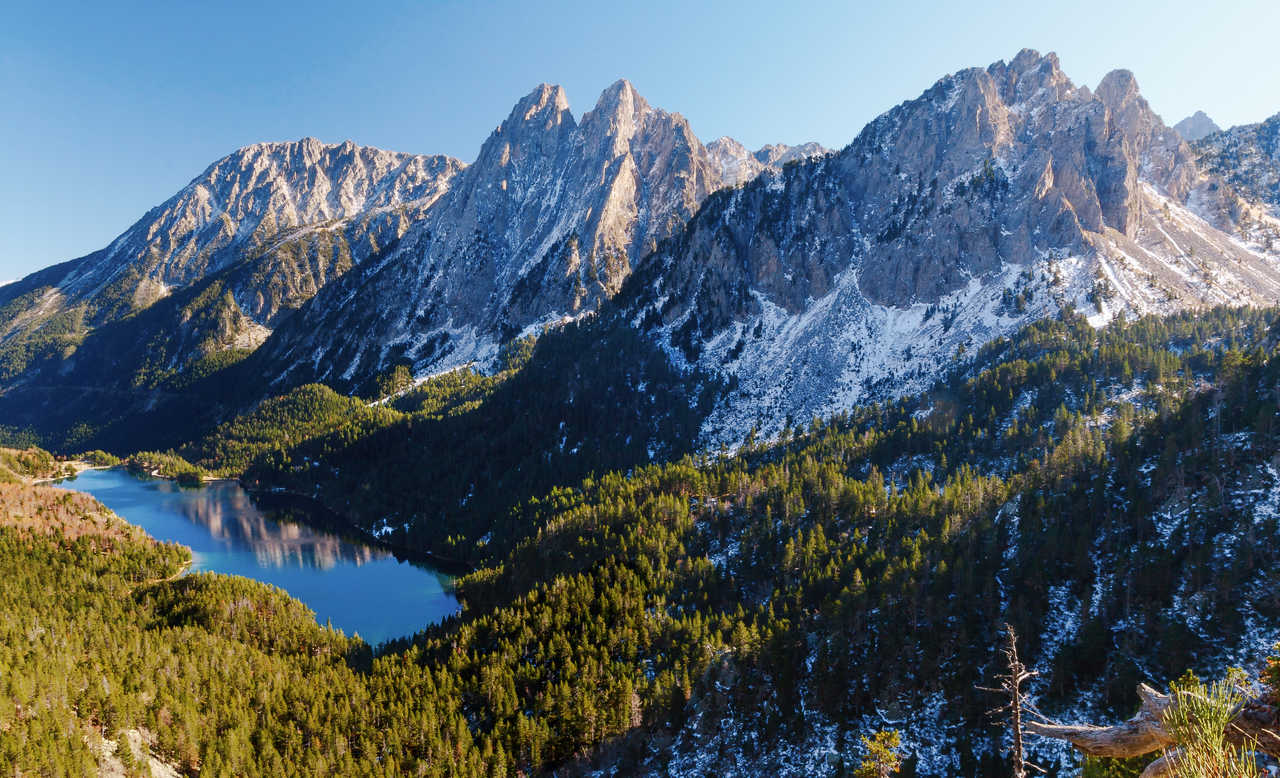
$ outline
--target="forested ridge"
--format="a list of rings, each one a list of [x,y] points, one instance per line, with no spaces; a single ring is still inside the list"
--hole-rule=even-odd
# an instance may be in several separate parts
[[[722,384],[700,374],[683,375],[635,331],[606,316],[552,330],[538,339],[515,340],[499,356],[498,371],[488,376],[466,366],[413,387],[389,374],[375,393],[380,404],[346,397],[320,385],[309,385],[261,403],[256,409],[176,451],[199,467],[223,475],[238,475],[250,489],[281,489],[314,498],[357,528],[408,551],[429,551],[443,558],[480,562],[509,547],[513,540],[504,519],[519,503],[590,475],[675,459],[694,450],[698,428]]]
[[[183,563],[183,551],[125,532],[109,546],[75,531],[63,497],[55,490],[12,485],[3,528],[4,674],[3,765],[56,773],[86,770],[94,757],[82,732],[146,731],[158,756],[200,774],[350,774],[500,775],[548,772],[846,775],[861,758],[860,736],[890,724],[902,729],[906,774],[991,776],[1004,768],[985,697],[973,687],[989,677],[998,624],[1017,627],[1028,663],[1044,673],[1033,690],[1043,710],[1066,717],[1130,714],[1137,681],[1164,683],[1190,668],[1209,676],[1264,655],[1280,624],[1267,602],[1276,589],[1280,477],[1275,468],[1280,373],[1272,311],[1223,309],[1094,329],[1078,318],[1040,322],[985,348],[928,393],[790,429],[780,439],[618,470],[583,463],[584,477],[537,492],[479,526],[451,528],[453,548],[471,548],[478,567],[458,583],[462,614],[377,651],[314,624],[307,610],[270,587],[208,574],[162,581]],[[441,439],[433,422],[461,418],[458,435],[518,411],[537,384],[518,382],[556,340],[547,334],[524,363],[497,377],[454,373],[378,407],[334,398],[317,388],[257,410],[262,421],[199,444],[230,457],[258,458],[250,433],[289,428],[309,469],[349,466],[333,453],[371,452],[400,437],[400,450],[426,459]],[[311,406],[370,423],[333,428],[305,417]],[[616,359],[580,376],[586,387],[618,380]],[[58,510],[59,532],[35,532],[28,517]],[[1074,761],[1065,751],[1041,745],[1040,761],[1060,768]],[[405,463],[398,499],[415,500],[412,463]]]

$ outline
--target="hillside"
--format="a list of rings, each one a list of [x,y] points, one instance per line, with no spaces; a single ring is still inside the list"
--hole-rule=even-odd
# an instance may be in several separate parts
[[[139,761],[185,775],[847,776],[868,753],[863,735],[899,731],[905,777],[1004,774],[1003,735],[986,715],[1002,624],[1017,629],[1034,706],[1062,722],[1126,719],[1141,681],[1163,688],[1187,671],[1217,679],[1237,665],[1256,675],[1280,641],[1280,364],[1280,118],[1217,132],[1198,121],[1167,128],[1126,70],[1111,71],[1093,88],[1072,82],[1055,56],[1024,49],[1009,61],[958,71],[875,118],[843,148],[701,142],[684,116],[652,105],[621,79],[578,115],[561,87],[543,83],[517,102],[471,162],[309,140],[248,146],[220,160],[102,250],[0,287],[0,551],[0,772],[51,774],[133,771]],[[33,485],[93,448],[90,457],[199,485],[207,473],[321,512],[331,528],[458,569],[458,614],[377,649],[324,626],[285,592],[238,578],[186,572],[190,551],[153,541],[86,496]],[[1057,775],[1075,774],[1079,755],[1049,739],[1030,742],[1031,757]],[[1105,763],[1089,769],[1127,778],[1133,765]]]
[[[462,616],[389,647],[372,664],[359,646],[311,625],[296,605],[258,586],[202,575],[138,588],[133,596],[117,596],[171,569],[181,554],[140,540],[116,541],[110,555],[49,542],[5,528],[6,563],[62,582],[52,589],[26,587],[30,577],[6,574],[6,622],[23,631],[38,613],[42,623],[64,623],[84,640],[91,663],[57,664],[64,646],[45,642],[38,653],[58,671],[10,693],[27,710],[33,695],[83,688],[81,674],[106,677],[122,694],[83,693],[71,707],[14,720],[34,736],[23,741],[64,743],[68,754],[29,750],[16,756],[27,765],[86,758],[75,742],[35,735],[73,720],[111,735],[129,727],[154,734],[156,754],[181,765],[239,771],[287,763],[300,773],[380,769],[428,774],[502,774],[517,766],[563,773],[756,775],[762,764],[783,775],[836,775],[860,758],[859,734],[891,726],[902,730],[909,775],[989,775],[1001,761],[975,687],[989,672],[997,625],[1010,620],[1024,636],[1024,654],[1044,674],[1033,689],[1040,706],[1055,716],[1092,719],[1127,715],[1137,681],[1176,678],[1187,667],[1215,676],[1228,664],[1254,665],[1280,636],[1280,622],[1258,605],[1277,584],[1276,312],[1219,310],[1097,329],[1078,319],[1036,324],[993,344],[927,394],[790,429],[777,443],[750,443],[733,456],[703,456],[613,473],[551,490],[519,505],[508,538],[459,583]],[[5,515],[32,513],[19,506],[63,493],[27,487]],[[1069,765],[1073,758],[1061,749],[1038,743],[1037,759]],[[253,610],[226,609],[226,601],[257,602]]]
[[[418,382],[451,369],[497,372],[499,354],[517,340],[595,316],[630,327],[678,373],[710,376],[725,388],[699,423],[697,446],[737,443],[753,429],[772,436],[787,424],[926,389],[952,361],[1035,320],[1081,314],[1097,325],[1121,317],[1280,301],[1280,227],[1268,185],[1268,123],[1212,134],[1190,146],[1151,109],[1129,71],[1112,71],[1094,89],[1071,82],[1054,55],[1025,50],[1012,59],[947,75],[919,96],[884,112],[835,153],[812,144],[748,150],[727,138],[703,145],[682,115],[651,106],[627,81],[617,81],[579,118],[561,88],[543,84],[522,99],[482,145],[475,164],[319,143],[259,144],[226,158],[116,241],[102,257],[50,268],[0,291],[6,331],[0,338],[0,411],[10,431],[59,450],[169,448],[195,440],[267,398],[316,382],[345,394],[374,396],[380,380],[405,369]]]

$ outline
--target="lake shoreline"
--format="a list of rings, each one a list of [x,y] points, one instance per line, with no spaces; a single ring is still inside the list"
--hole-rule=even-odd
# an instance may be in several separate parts
[[[173,574],[140,583],[145,585],[174,580],[197,571],[244,577],[278,587],[313,611],[318,625],[330,624],[348,635],[358,634],[371,646],[406,639],[457,614],[461,608],[448,567],[421,555],[408,555],[360,536],[330,511],[318,511],[316,503],[282,495],[254,494],[230,478],[197,487],[124,467],[79,468],[77,479],[64,478],[56,487],[92,496],[127,523],[140,528],[157,541],[185,546],[191,554],[189,561]]]
[[[63,466],[68,466],[74,469],[74,474],[70,475],[63,474],[58,476],[34,479],[29,482],[33,485],[46,485],[71,478],[75,478],[82,473],[87,471],[109,469],[116,466],[104,465],[95,465],[89,462],[82,460],[67,460],[58,463]]]
[[[275,502],[277,508],[301,507],[309,514],[309,518],[297,520],[302,524],[341,536],[346,539],[387,551],[400,560],[432,567],[455,577],[473,572],[478,568],[475,564],[389,542],[352,523],[341,514],[316,498],[302,493],[284,489],[252,487],[237,477],[204,476],[199,484],[185,484],[180,478],[163,474],[159,470],[143,471],[130,466],[127,460],[115,465],[97,465],[81,460],[71,460],[62,463],[76,468],[76,475],[66,475],[34,481],[35,484],[52,484],[74,478],[85,471],[120,469],[138,478],[147,478],[177,483],[180,487],[196,489],[221,484],[236,484],[251,496],[255,502],[264,505]],[[322,516],[327,520],[318,522],[311,519],[316,516]],[[290,506],[287,502],[295,502],[298,506]]]

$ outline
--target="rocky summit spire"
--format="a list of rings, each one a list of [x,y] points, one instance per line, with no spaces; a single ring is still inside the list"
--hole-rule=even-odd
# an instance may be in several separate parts
[[[1107,107],[1113,110],[1117,110],[1126,106],[1131,102],[1141,98],[1138,83],[1133,73],[1125,69],[1116,69],[1106,74],[1097,87],[1095,94]]]
[[[508,126],[515,122],[534,123],[542,120],[559,121],[569,110],[569,104],[566,93],[561,86],[542,83],[517,103],[503,126]]]
[[[630,82],[620,78],[602,92],[594,108],[582,117],[581,128],[589,143],[593,139],[606,142],[609,147],[610,157],[625,153],[631,141],[642,129],[648,116],[655,112],[645,99],[639,95]]]
[[[627,79],[619,79],[604,90],[601,94],[592,113],[602,115],[606,115],[617,118],[628,117],[635,119],[649,112],[651,108],[647,101],[639,94]]]

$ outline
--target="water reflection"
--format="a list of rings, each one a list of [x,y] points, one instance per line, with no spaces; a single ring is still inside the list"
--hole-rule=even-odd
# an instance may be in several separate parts
[[[192,522],[206,528],[213,537],[224,542],[230,547],[250,550],[261,565],[278,567],[291,566],[312,567],[328,570],[343,562],[358,566],[375,560],[391,558],[390,552],[367,545],[350,543],[335,535],[285,519],[276,511],[270,518],[256,505],[250,495],[234,483],[214,483],[199,489],[186,489],[164,481],[158,490],[179,493],[180,497],[176,502],[179,512]]]
[[[327,620],[349,634],[358,633],[372,644],[412,634],[458,610],[450,577],[429,567],[399,560],[386,551],[289,519],[297,511],[264,511],[236,482],[220,482],[196,489],[183,488],[170,481],[137,478],[122,470],[87,471],[61,485],[92,494],[109,508],[158,539],[183,544],[193,550],[193,569],[240,575],[279,586],[312,608],[321,624]]]

